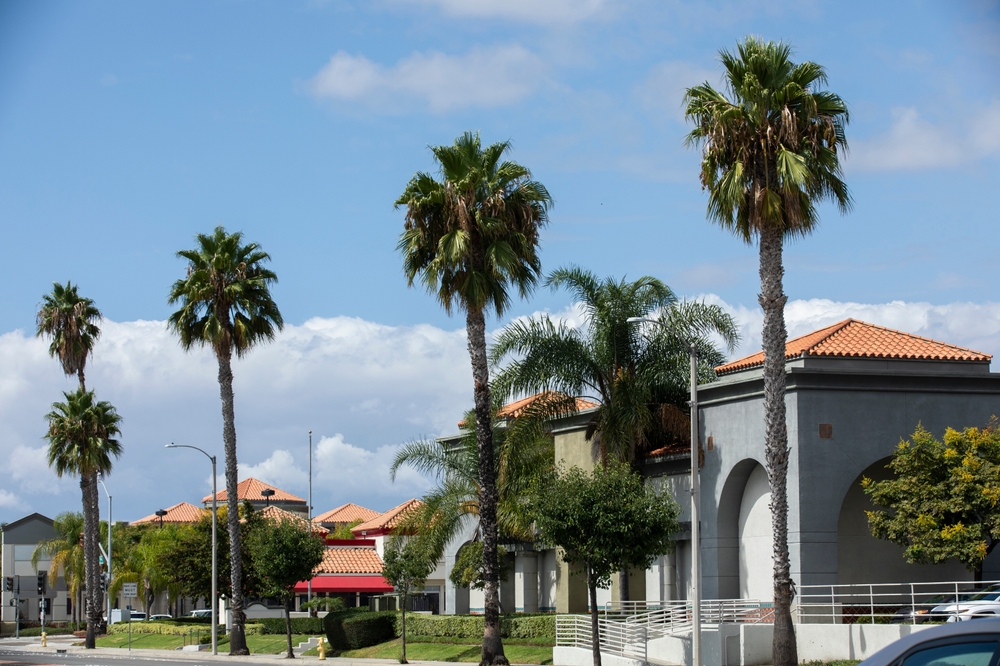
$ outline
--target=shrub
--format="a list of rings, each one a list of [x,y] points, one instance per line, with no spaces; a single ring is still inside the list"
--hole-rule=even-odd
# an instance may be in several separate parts
[[[291,618],[291,629],[293,634],[320,634],[325,631],[323,619],[316,617],[309,617],[305,618]],[[255,620],[254,624],[263,627],[262,634],[277,634],[284,635],[286,632],[285,617],[279,618],[260,618]]]
[[[407,632],[415,635],[437,637],[472,638],[481,638],[484,630],[484,618],[480,616],[438,616],[412,613],[407,615]],[[505,638],[526,639],[544,638],[555,639],[555,615],[551,614],[528,615],[510,614],[501,617],[501,636]],[[400,636],[400,623],[398,618],[395,623],[395,634]]]
[[[72,630],[64,627],[51,627],[47,625],[45,631],[48,636],[68,634],[72,633]],[[20,628],[20,636],[36,637],[41,635],[42,631],[41,626],[36,627],[24,628]]]
[[[324,619],[324,623],[328,641],[333,650],[343,650],[363,648],[393,639],[396,635],[395,624],[397,612],[372,612],[365,609],[353,609],[351,610],[328,614]]]
[[[124,622],[116,623],[108,626],[107,631],[107,635],[124,634],[129,633],[129,626],[131,623],[131,634],[139,634],[184,635],[195,634],[199,631],[210,631],[210,627],[195,627],[173,624],[174,623],[138,621],[130,623]]]
[[[176,618],[170,621],[173,622],[183,624],[200,624],[211,625],[211,617],[197,617],[183,616],[185,617]]]

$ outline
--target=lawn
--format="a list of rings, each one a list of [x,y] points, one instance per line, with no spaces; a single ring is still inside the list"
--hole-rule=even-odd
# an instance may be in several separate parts
[[[185,644],[182,636],[154,634],[141,634],[133,633],[131,645],[134,649],[175,649]],[[277,654],[285,651],[287,647],[287,639],[285,635],[252,635],[246,637],[248,647],[253,654]],[[128,648],[128,635],[116,634],[97,638],[97,647]],[[293,648],[311,637],[304,635],[292,635]],[[228,651],[228,642],[220,636],[220,649],[224,646]]]
[[[422,637],[416,637],[407,641],[407,660],[420,660],[454,662],[479,662],[481,658],[481,643],[468,639],[434,639],[434,642],[421,642],[430,640]],[[524,664],[552,664],[552,646],[515,644],[504,640],[504,652],[511,663]],[[341,652],[338,656],[352,658],[377,658],[398,660],[401,655],[401,639],[396,639],[391,641],[365,648]],[[304,654],[315,655],[317,650],[313,649]]]

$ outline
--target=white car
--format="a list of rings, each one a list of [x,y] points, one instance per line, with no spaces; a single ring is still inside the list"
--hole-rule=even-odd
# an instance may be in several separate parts
[[[164,620],[168,620],[173,619],[171,614],[155,614],[150,616],[150,621]]]
[[[211,609],[192,610],[188,617],[197,618],[211,618]]]
[[[947,622],[952,622],[1000,616],[1000,591],[989,588],[987,590],[971,595],[957,603],[945,604],[934,607],[929,614],[933,619],[943,619]]]

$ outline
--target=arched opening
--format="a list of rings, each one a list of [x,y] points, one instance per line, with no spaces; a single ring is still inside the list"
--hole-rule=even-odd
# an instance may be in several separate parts
[[[740,556],[740,520],[744,494],[748,481],[755,469],[763,469],[757,461],[752,459],[745,459],[736,464],[729,473],[720,495],[717,519],[718,587],[718,598],[739,598],[741,593]],[[686,565],[681,562],[679,555],[677,565],[682,571]]]
[[[756,465],[748,478],[742,498],[738,523],[739,531],[739,564],[740,598],[756,599],[770,602],[773,598],[773,535],[770,505],[771,492],[767,472],[761,465]]]
[[[839,584],[971,580],[973,576],[961,563],[952,560],[938,565],[916,565],[907,563],[903,555],[903,548],[888,541],[875,538],[870,533],[866,512],[875,508],[868,496],[860,486],[863,477],[881,480],[890,478],[893,472],[885,467],[892,458],[886,457],[872,464],[856,477],[844,497],[838,520],[838,580]]]

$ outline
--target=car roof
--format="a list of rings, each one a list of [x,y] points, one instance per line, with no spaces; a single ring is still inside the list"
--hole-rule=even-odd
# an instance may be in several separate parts
[[[989,635],[992,639],[1000,640],[1000,618],[996,619],[979,619],[945,624],[926,629],[919,629],[884,648],[862,662],[860,666],[887,666],[911,648],[922,643],[935,640],[968,635]]]

